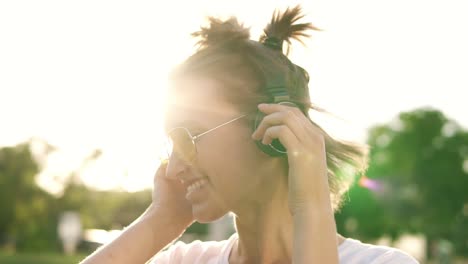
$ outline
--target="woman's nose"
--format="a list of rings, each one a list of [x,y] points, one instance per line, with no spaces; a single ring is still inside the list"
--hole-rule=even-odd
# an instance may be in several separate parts
[[[175,179],[181,179],[181,174],[185,172],[187,170],[187,166],[188,166],[185,162],[174,154],[173,154],[169,157],[168,164],[166,170],[166,175],[168,178]]]

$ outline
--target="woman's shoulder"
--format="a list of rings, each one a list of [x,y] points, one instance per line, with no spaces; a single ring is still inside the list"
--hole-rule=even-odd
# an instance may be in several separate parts
[[[367,263],[378,264],[391,264],[395,263],[404,264],[418,264],[419,262],[411,256],[405,252],[401,250],[395,248],[384,246],[370,244],[364,243],[358,240],[350,238],[346,238],[339,247],[339,256],[341,264]]]

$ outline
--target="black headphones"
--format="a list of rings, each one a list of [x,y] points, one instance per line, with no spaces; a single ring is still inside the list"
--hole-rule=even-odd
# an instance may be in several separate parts
[[[260,61],[264,61],[263,65],[259,65],[265,81],[265,92],[269,98],[265,103],[281,104],[299,108],[303,113],[307,115],[307,111],[301,99],[308,99],[309,95],[308,86],[309,76],[306,70],[290,61],[287,56],[283,54],[283,41],[273,36],[267,36],[259,42],[254,41],[250,42],[255,46],[262,49],[265,48],[275,51],[275,60],[279,60],[285,67],[281,69],[277,69],[267,66],[271,65],[272,61],[262,55],[258,54]],[[271,144],[265,145],[259,140],[254,141],[259,149],[268,155],[274,157],[287,156],[287,150],[278,139],[274,139]],[[257,109],[253,126],[254,132],[258,127],[265,115]]]
[[[307,84],[309,80],[309,76],[305,70],[289,61],[285,55],[281,54],[286,59],[289,66],[289,70],[287,74],[283,72],[279,73],[271,73],[270,76],[266,75],[266,91],[270,99],[268,103],[281,104],[296,107],[300,109],[304,112],[305,110],[301,103],[295,102],[288,92],[288,87],[291,87],[293,92],[299,89],[308,89]],[[255,142],[259,149],[270,156],[277,157],[284,156],[287,154],[287,150],[278,139],[274,139],[271,144],[266,145],[261,142],[261,140],[256,140]],[[265,115],[261,111],[257,110],[253,127],[255,132]],[[304,91],[308,95],[308,91]],[[289,74],[291,76],[285,76]],[[304,86],[306,87],[299,87]]]

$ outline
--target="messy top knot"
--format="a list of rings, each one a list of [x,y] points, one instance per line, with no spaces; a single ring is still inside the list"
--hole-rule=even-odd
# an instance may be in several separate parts
[[[238,22],[238,21],[234,16],[225,21],[212,17],[208,17],[209,25],[208,27],[203,27],[198,31],[192,33],[192,37],[198,38],[197,45],[199,50],[204,48],[222,45],[226,43],[231,43],[235,42],[239,43],[243,41],[248,40],[250,36],[249,28],[244,27],[244,25]]]
[[[310,23],[294,24],[299,20],[304,17],[301,7],[299,5],[291,9],[289,7],[283,12],[276,10],[275,11],[270,22],[264,30],[264,34],[261,36],[259,41],[263,43],[272,48],[282,51],[282,44],[284,40],[288,45],[286,54],[289,52],[292,38],[293,39],[303,44],[302,37],[307,37],[311,36],[304,31],[311,30],[321,30],[317,28]]]

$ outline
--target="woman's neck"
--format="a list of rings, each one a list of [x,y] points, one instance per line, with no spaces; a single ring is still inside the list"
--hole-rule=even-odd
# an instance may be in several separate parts
[[[235,219],[236,227],[239,238],[238,243],[234,246],[229,259],[229,263],[287,263],[291,261],[292,248],[293,220],[290,214],[288,206],[287,186],[283,182],[277,185],[267,189],[266,193],[258,194],[256,201],[248,203],[250,207],[243,207],[234,212],[236,216]]]
[[[289,211],[287,185],[285,182],[277,181],[281,184],[264,188],[262,192],[258,192],[255,202],[244,202],[250,206],[241,207],[234,211],[236,228],[239,238],[237,242],[232,249],[229,258],[229,264],[244,263],[290,263],[292,259],[293,231],[293,219]],[[345,238],[337,234],[338,245],[344,242]]]

